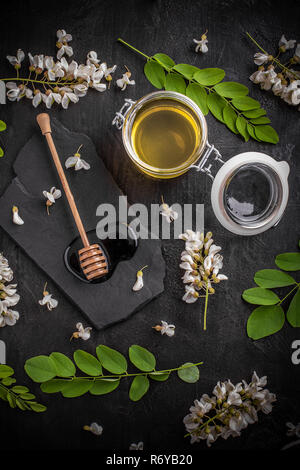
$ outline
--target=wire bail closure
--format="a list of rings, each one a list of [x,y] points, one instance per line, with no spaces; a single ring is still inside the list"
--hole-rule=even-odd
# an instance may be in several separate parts
[[[112,122],[112,125],[116,126],[117,130],[121,130],[124,124],[126,114],[136,102],[130,99],[126,98],[124,103],[120,110],[115,113],[115,116]]]
[[[209,159],[210,155],[214,152],[215,156],[214,160],[223,164],[226,163],[222,160],[222,156],[220,153],[215,147],[213,144],[209,144],[208,140],[206,144],[207,148],[198,165],[191,165],[190,168],[194,168],[197,170],[195,171],[200,171],[207,174],[212,180],[214,180],[214,176],[212,174],[211,170],[213,163],[209,163],[205,166]]]

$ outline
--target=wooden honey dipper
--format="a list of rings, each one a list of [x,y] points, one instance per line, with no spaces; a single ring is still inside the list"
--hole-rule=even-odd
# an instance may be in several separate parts
[[[59,158],[52,136],[50,122],[50,116],[46,113],[37,114],[37,121],[42,132],[46,139],[54,162],[71,210],[78,230],[84,246],[82,249],[78,250],[79,260],[82,271],[88,280],[96,279],[108,273],[108,265],[106,257],[98,244],[90,245],[86,232],[83,225],[72,194]]]

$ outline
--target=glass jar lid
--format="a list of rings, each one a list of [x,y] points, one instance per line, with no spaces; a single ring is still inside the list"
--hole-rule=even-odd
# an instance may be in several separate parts
[[[282,216],[287,203],[289,190],[288,183],[289,166],[287,162],[278,162],[266,154],[255,152],[246,152],[233,157],[221,167],[214,179],[211,194],[211,201],[214,212],[220,223],[231,232],[241,235],[254,235],[260,233],[277,224]]]

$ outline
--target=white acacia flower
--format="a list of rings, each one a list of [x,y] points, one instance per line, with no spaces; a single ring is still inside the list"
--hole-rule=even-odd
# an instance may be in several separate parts
[[[58,48],[57,57],[59,59],[61,59],[64,54],[65,54],[70,57],[73,55],[73,51],[72,47],[67,44],[72,40],[72,36],[69,34],[67,34],[65,30],[62,29],[57,31],[57,36],[58,40],[56,44]]]
[[[255,64],[260,66],[266,63],[270,60],[271,60],[269,55],[264,53],[259,52],[254,54],[254,62]]]
[[[143,267],[138,271],[137,272],[136,277],[136,281],[132,288],[133,291],[138,291],[142,289],[144,285],[143,278],[143,270],[148,267],[147,265]]]
[[[263,70],[258,69],[257,71],[252,74],[249,78],[253,83],[258,84],[259,84],[265,81],[265,71]]]
[[[45,57],[44,62],[45,66],[47,70],[47,74],[50,81],[55,81],[56,78],[60,78],[64,77],[65,73],[64,69],[61,62],[54,62],[54,61],[53,57]]]
[[[168,324],[167,322],[163,321],[161,321],[161,325],[157,325],[152,328],[159,332],[163,335],[165,334],[169,337],[170,337],[174,336],[175,332],[175,325],[173,324]]]
[[[187,303],[192,303],[196,302],[199,296],[198,292],[197,292],[193,286],[189,285],[185,285],[185,291],[186,291],[182,299],[184,301]]]
[[[86,61],[87,65],[91,65],[92,64],[94,65],[99,64],[100,60],[99,58],[98,60],[97,52],[95,51],[89,51],[87,55],[87,59]]]
[[[83,84],[77,84],[73,86],[74,93],[79,97],[83,97],[87,94],[88,90],[88,86],[82,83]]]
[[[130,70],[125,66],[126,70],[127,70],[122,76],[122,78],[118,79],[116,82],[117,86],[121,88],[121,91],[123,91],[126,89],[127,85],[135,85],[135,81],[134,80],[130,80],[131,74]]]
[[[32,67],[40,69],[42,71],[44,68],[44,55],[42,54],[32,56],[32,54],[28,52],[28,56],[30,64]]]
[[[300,43],[298,43],[296,47],[296,48],[293,58],[296,62],[300,62]]]
[[[162,198],[162,203],[160,206],[160,214],[164,217],[165,217],[168,223],[170,223],[177,219],[178,217],[178,213],[174,210],[172,209],[172,205],[170,208],[169,205],[165,203],[163,197]]]
[[[207,46],[208,42],[206,34],[208,32],[206,31],[207,32],[202,35],[200,40],[194,39],[193,38],[193,42],[197,44],[195,48],[195,52],[199,52],[199,51],[203,53],[207,53],[208,52],[208,48]]]
[[[265,77],[264,81],[260,84],[260,87],[265,90],[270,90],[277,79],[277,74],[274,70],[273,66],[270,66],[270,68],[264,72]]]
[[[287,436],[295,436],[299,438],[300,438],[300,423],[299,423],[296,425],[290,422],[287,422],[286,425],[288,429],[287,432]]]
[[[282,82],[280,78],[278,78],[278,79],[274,81],[274,83],[272,87],[272,92],[277,96],[281,96],[284,91],[286,87],[286,85],[282,84]]]
[[[76,324],[77,331],[73,333],[70,340],[74,339],[73,338],[77,339],[80,338],[84,340],[85,341],[89,339],[91,334],[90,333],[90,332],[92,329],[93,328],[89,327],[84,328],[81,322],[80,324],[80,322]]]
[[[65,166],[67,169],[73,167],[77,171],[81,169],[89,170],[91,165],[81,158],[81,153],[80,155],[79,151],[82,146],[81,144],[80,146],[74,155],[69,157],[65,162]]]
[[[103,72],[103,75],[108,82],[109,82],[113,79],[112,78],[111,74],[114,73],[117,67],[117,65],[113,65],[112,67],[108,68],[106,62],[104,62],[100,64],[99,69],[100,70]]]
[[[296,44],[296,40],[287,40],[283,34],[281,38],[279,41],[279,47],[283,53],[284,52],[286,51],[286,50],[294,48],[295,44]]]
[[[43,299],[38,301],[41,306],[46,305],[49,311],[50,311],[57,307],[58,303],[58,301],[53,298],[52,299],[52,294],[48,294],[50,293],[46,290],[47,285],[47,281],[44,286],[43,293]]]
[[[13,216],[13,223],[17,225],[23,225],[24,223],[23,219],[20,217],[19,213],[18,208],[17,206],[13,206],[12,210]]]
[[[144,443],[141,441],[136,444],[137,443],[133,443],[129,446],[129,450],[133,450],[142,451],[144,450]]]
[[[16,311],[9,309],[7,311],[2,313],[0,316],[0,327],[10,326],[14,326],[19,318],[19,313]]]
[[[0,283],[0,312],[1,314],[7,312],[7,309],[14,306],[18,303],[20,299],[20,295],[18,294],[17,293],[17,289],[16,291],[17,284],[5,285],[2,283]]]
[[[44,101],[46,96],[45,94],[40,92],[41,91],[36,89],[34,93],[34,96],[32,100],[32,105],[36,108],[40,103]]]
[[[21,62],[24,60],[25,56],[24,52],[20,49],[18,49],[17,52],[16,56],[12,56],[8,55],[7,58],[7,59],[10,63],[12,65],[17,69],[19,69],[21,66]]]
[[[57,35],[58,41],[63,43],[72,41],[72,35],[67,33],[66,32],[64,29],[59,29],[61,30],[57,30]]]
[[[62,92],[62,99],[61,103],[63,108],[66,109],[68,108],[70,102],[76,103],[79,101],[79,97],[73,92],[72,88],[68,87],[61,87],[60,91]]]
[[[98,436],[102,435],[103,431],[103,427],[95,422],[94,422],[90,424],[92,425],[85,425],[83,428],[84,430],[89,431],[95,435]]]
[[[52,91],[46,92],[43,97],[43,100],[47,108],[50,109],[55,102],[58,104],[60,104],[62,99],[61,95]]]
[[[46,205],[48,216],[49,214],[49,207],[51,207],[55,202],[57,198],[58,200],[61,196],[61,192],[60,190],[55,188],[56,187],[52,187],[49,192],[47,191],[43,191],[43,194],[46,199]]]
[[[8,260],[4,257],[2,253],[0,253],[0,281],[10,282],[13,278],[13,272],[8,263]]]

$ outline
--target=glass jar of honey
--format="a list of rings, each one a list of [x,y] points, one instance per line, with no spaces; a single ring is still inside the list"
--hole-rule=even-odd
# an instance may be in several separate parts
[[[154,178],[165,179],[176,178],[191,169],[205,173],[213,180],[211,192],[211,204],[216,217],[225,228],[238,235],[255,235],[277,225],[283,215],[288,201],[289,189],[288,183],[289,165],[286,161],[277,162],[274,158],[259,152],[247,152],[233,156],[224,163],[219,151],[208,142],[206,119],[196,103],[184,95],[170,91],[158,91],[147,95],[136,101],[126,99],[123,106],[114,118],[113,123],[118,129],[122,129],[122,138],[125,149],[132,162],[141,172]],[[216,162],[222,166],[213,177],[213,167]]]

